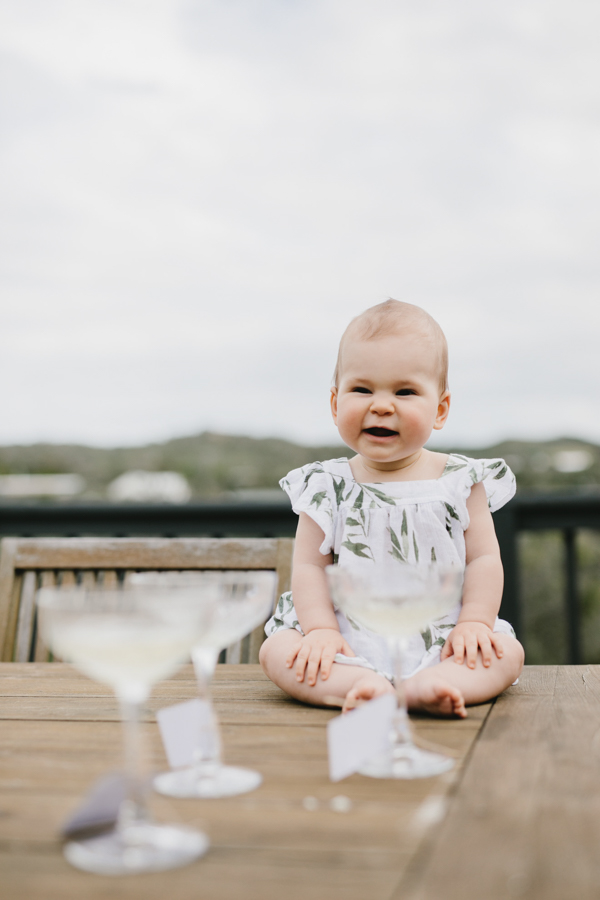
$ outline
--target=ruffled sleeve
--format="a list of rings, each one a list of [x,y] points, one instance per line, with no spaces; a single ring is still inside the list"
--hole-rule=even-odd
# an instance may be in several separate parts
[[[491,512],[495,512],[511,500],[516,491],[516,480],[514,474],[502,458],[487,460],[477,460],[479,464],[479,472],[482,476],[477,480],[483,482]]]
[[[305,512],[317,523],[324,533],[325,537],[319,549],[321,553],[325,555],[332,552],[334,540],[333,514],[334,504],[332,497],[335,493],[331,474],[326,471],[321,462],[315,462],[300,468],[293,470],[278,483],[288,495],[295,513]]]
[[[516,480],[514,474],[503,459],[473,459],[457,454],[452,454],[447,463],[445,475],[450,475],[452,480],[457,482],[460,494],[465,503],[471,491],[473,484],[483,482],[490,510],[494,512],[506,504],[514,495],[516,491]]]

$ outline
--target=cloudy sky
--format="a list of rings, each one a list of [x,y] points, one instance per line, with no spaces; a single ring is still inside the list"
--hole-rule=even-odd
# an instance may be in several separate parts
[[[600,6],[592,0],[506,0],[502,4],[465,0],[217,0],[0,0],[0,201],[1,259],[0,442],[77,441],[105,445],[145,442],[207,430],[289,438],[306,443],[336,441],[327,398],[339,335],[352,315],[390,296],[422,305],[440,321],[450,341],[453,407],[443,444],[479,446],[503,438],[547,438],[567,435],[600,441],[597,351],[600,328]]]

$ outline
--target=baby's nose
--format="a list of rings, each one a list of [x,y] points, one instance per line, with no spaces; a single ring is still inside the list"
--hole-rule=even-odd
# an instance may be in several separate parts
[[[384,395],[375,394],[372,399],[371,410],[380,414],[386,414],[394,412],[394,407],[392,399]]]

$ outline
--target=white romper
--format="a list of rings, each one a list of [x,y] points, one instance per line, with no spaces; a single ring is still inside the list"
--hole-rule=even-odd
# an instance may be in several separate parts
[[[408,563],[431,560],[465,567],[465,531],[470,523],[466,505],[473,484],[483,482],[491,512],[497,510],[511,499],[516,489],[515,477],[502,459],[478,460],[451,453],[440,479],[363,484],[355,481],[347,458],[316,462],[290,472],[279,484],[290,496],[294,512],[308,514],[325,533],[319,552],[333,555],[333,562],[366,575],[374,563],[392,557]],[[371,668],[392,679],[392,665],[384,638],[348,620],[340,610],[335,609],[340,631],[356,655],[355,659],[337,653],[335,662]],[[408,677],[419,670],[439,662],[441,649],[450,630],[455,626],[460,610],[460,604],[451,614],[435,621],[424,631],[408,640],[403,674]],[[280,597],[275,612],[264,628],[268,637],[282,629],[294,628],[302,633],[290,591]],[[497,617],[494,631],[515,635],[509,623]]]

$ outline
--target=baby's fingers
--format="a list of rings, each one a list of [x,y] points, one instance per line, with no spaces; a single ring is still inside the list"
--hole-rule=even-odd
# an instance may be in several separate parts
[[[345,639],[342,639],[342,647],[340,652],[344,655],[350,657],[355,657],[355,654],[350,646]]]
[[[306,671],[306,680],[309,685],[312,686],[316,685],[317,676],[321,659],[320,653],[317,649],[313,649],[308,660]]]
[[[459,634],[454,638],[453,643],[454,659],[456,663],[461,664],[463,663],[465,654],[465,641],[463,636]]]
[[[488,667],[491,665],[492,657],[492,643],[490,639],[486,636],[482,636],[479,640],[479,645],[481,653],[482,660],[484,667]]]
[[[452,639],[450,636],[443,645],[441,650],[440,661],[442,661],[451,656],[454,653]]]
[[[308,661],[310,651],[304,646],[298,653],[296,659],[296,666],[295,670],[296,674],[296,681],[301,682],[304,680],[305,672]]]
[[[324,649],[320,660],[321,676],[322,680],[326,680],[329,676],[336,653],[335,649]]]
[[[467,666],[472,669],[476,667],[477,656],[479,647],[479,643],[476,635],[472,634],[468,634],[465,639],[465,649]]]
[[[503,648],[502,641],[499,634],[492,633],[490,640],[493,645],[496,655],[499,659],[503,657]]]
[[[299,652],[302,645],[300,641],[294,648],[290,650],[286,658],[285,662],[286,668],[292,668],[294,662]]]

